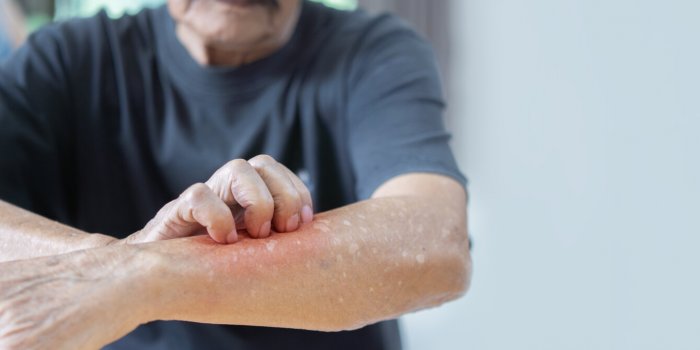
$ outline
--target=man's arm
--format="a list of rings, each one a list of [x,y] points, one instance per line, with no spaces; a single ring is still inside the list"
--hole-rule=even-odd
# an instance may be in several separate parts
[[[56,256],[0,263],[0,347],[25,348],[48,346],[55,348],[95,348],[117,339],[142,323],[162,319],[171,319],[213,323],[283,327],[329,331],[351,329],[452,300],[467,291],[471,274],[471,263],[466,232],[465,191],[456,181],[439,175],[413,174],[394,178],[378,189],[372,199],[317,215],[314,221],[291,233],[275,234],[264,240],[243,237],[236,244],[221,245],[205,235],[130,245],[114,245]]]
[[[213,323],[283,327],[330,331],[351,329],[452,300],[463,294],[468,287],[471,273],[471,264],[466,229],[465,190],[455,181],[439,175],[413,174],[394,178],[378,189],[372,199],[317,215],[315,220],[294,233],[274,235],[265,240],[244,240],[234,245],[220,246],[203,237],[159,242],[150,246],[163,260],[158,269],[159,280],[155,283],[162,293],[156,304],[159,311],[158,318]]]
[[[0,262],[67,253],[78,250],[101,247],[116,241],[113,237],[100,234],[89,234],[85,232],[48,219],[0,200]]]

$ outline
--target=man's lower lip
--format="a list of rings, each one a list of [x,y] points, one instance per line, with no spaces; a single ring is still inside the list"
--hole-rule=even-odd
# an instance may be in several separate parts
[[[248,6],[253,4],[253,2],[249,0],[215,0],[215,1],[237,6]]]

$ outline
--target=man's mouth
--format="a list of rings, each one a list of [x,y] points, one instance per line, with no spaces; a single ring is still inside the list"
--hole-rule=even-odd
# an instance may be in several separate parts
[[[250,6],[257,5],[272,8],[277,8],[279,5],[279,0],[215,0],[218,1],[237,6]]]

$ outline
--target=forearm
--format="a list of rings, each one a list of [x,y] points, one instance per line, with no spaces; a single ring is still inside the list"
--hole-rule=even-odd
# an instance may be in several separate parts
[[[140,244],[115,244],[58,255],[0,263],[0,347],[41,348],[62,344],[61,348],[97,348],[121,337],[140,324],[159,319],[172,319],[211,323],[281,327],[330,331],[356,328],[453,299],[465,292],[469,282],[471,266],[465,229],[465,212],[431,197],[412,196],[370,200],[317,215],[313,222],[292,233],[277,234],[265,239],[242,238],[238,243],[227,245],[216,243],[206,235]]]
[[[72,251],[103,246],[116,240],[111,237],[99,234],[89,234],[85,232],[48,219],[0,200],[0,262],[67,253]]]
[[[146,244],[143,248],[161,257],[157,286],[161,293],[158,318],[213,323],[283,327],[320,330],[336,330],[354,328],[454,299],[466,291],[471,269],[465,226],[465,214],[442,206],[439,201],[426,198],[403,197],[370,200],[318,215],[314,222],[293,233],[277,234],[265,240],[244,239],[234,245],[220,245],[203,236]]]

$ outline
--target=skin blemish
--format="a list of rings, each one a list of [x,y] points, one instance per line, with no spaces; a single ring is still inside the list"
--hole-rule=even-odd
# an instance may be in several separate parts
[[[358,218],[363,219],[363,220],[366,219],[366,216],[362,214],[358,214]]]
[[[338,300],[341,304],[342,303],[344,302],[344,298],[343,297],[339,297]]]
[[[425,258],[424,254],[420,254],[416,255],[416,260],[419,264],[423,264],[425,262]]]
[[[326,233],[330,232],[330,231],[329,227],[325,224],[321,222],[318,222],[313,224],[313,228],[322,232]]]
[[[358,252],[359,248],[359,246],[355,243],[351,243],[348,249],[348,250],[350,254],[356,254]]]
[[[276,241],[269,241],[264,245],[266,245],[266,249],[270,252],[274,251],[274,249],[277,243]]]
[[[343,220],[343,221],[342,223],[347,226],[352,226],[352,224],[347,220]]]
[[[409,254],[405,251],[402,251],[402,257],[407,257],[408,255]]]
[[[447,229],[443,228],[441,231],[441,235],[444,239],[445,238],[449,235],[450,231]]]

